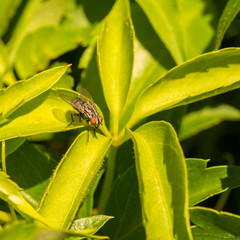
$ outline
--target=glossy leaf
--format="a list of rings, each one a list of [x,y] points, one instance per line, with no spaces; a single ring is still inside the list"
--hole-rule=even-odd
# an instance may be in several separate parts
[[[192,206],[212,196],[233,188],[240,187],[240,181],[239,177],[240,173],[240,166],[219,166],[211,167],[207,168],[207,160],[197,159],[188,159],[186,160],[188,171],[188,178],[189,184],[188,182],[189,194],[189,206]]]
[[[98,55],[99,67],[102,83],[104,94],[109,110],[113,115],[115,124],[117,125],[119,120],[119,116],[126,100],[131,80],[133,64],[133,48],[134,32],[130,16],[130,10],[128,0],[117,0],[111,11],[105,20],[98,42]],[[114,131],[117,132],[117,126]]]
[[[27,102],[43,93],[53,86],[62,76],[66,71],[69,66],[60,66],[40,73],[27,80],[19,81],[7,88],[2,92],[0,94],[0,100],[1,104],[0,109],[1,118],[3,119],[7,117],[16,110],[20,107]]]
[[[225,212],[219,212],[212,209],[205,208],[201,207],[195,207],[190,210],[191,216],[191,220],[196,226],[192,226],[192,233],[195,240],[216,240],[229,239],[236,240],[240,238],[240,216],[233,214]]]
[[[7,176],[4,172],[0,171],[0,198],[1,198],[5,201],[6,201],[10,204],[12,204],[15,208],[28,215],[35,219],[36,219],[44,223],[46,223],[46,221],[37,212],[25,199],[21,193],[21,189],[20,188],[16,183],[9,179],[8,174]]]
[[[216,37],[215,48],[216,50],[221,47],[221,43],[226,32],[228,28],[232,22],[239,12],[240,10],[240,0],[229,0],[227,2],[223,12],[219,20],[218,24]]]
[[[237,109],[229,105],[224,104],[216,107],[206,107],[198,111],[191,112],[183,117],[181,124],[181,126],[179,132],[179,136],[180,140],[183,140],[188,138],[202,131],[212,127],[222,122],[227,120],[232,121],[239,121],[240,119],[240,111]]]
[[[182,150],[177,139],[176,134],[170,124],[163,122],[151,122],[142,126],[133,132],[130,132],[134,142],[134,149],[136,160],[136,164],[139,186],[140,195],[142,206],[143,221],[145,226],[147,239],[192,239],[190,231],[190,225],[188,217],[188,211],[187,207],[188,203],[187,175],[185,162]]]
[[[184,63],[170,70],[167,74],[151,85],[141,94],[136,103],[135,109],[128,125],[130,127],[143,118],[160,111],[187,104],[226,92],[240,87],[240,73],[239,71],[240,63],[239,59],[240,55],[240,48],[232,48],[213,52],[202,55]]]
[[[52,227],[63,229],[67,229],[70,225],[80,204],[84,199],[86,194],[98,172],[102,164],[103,159],[110,144],[111,140],[97,133],[95,138],[91,133],[87,143],[88,133],[85,131],[79,135],[61,161],[56,169],[49,185],[41,202],[39,213],[46,218]]]

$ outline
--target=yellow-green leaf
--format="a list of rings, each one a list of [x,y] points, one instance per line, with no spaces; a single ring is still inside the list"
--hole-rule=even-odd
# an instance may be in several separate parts
[[[138,178],[140,195],[142,206],[142,211],[147,237],[146,239],[152,240],[159,239],[169,240],[178,239],[192,239],[190,230],[190,226],[188,214],[188,200],[187,171],[184,156],[176,135],[171,125],[165,122],[151,122],[142,126],[135,131],[130,133],[134,142],[134,150],[136,158],[136,166]]]
[[[55,171],[45,195],[42,200],[39,213],[46,218],[51,226],[60,229],[67,229],[70,225],[80,204],[84,199],[90,186],[97,174],[102,164],[106,152],[110,145],[111,140],[97,133],[95,138],[91,132],[90,134],[90,138],[87,142],[88,134],[86,131],[79,135],[61,161]]]
[[[98,43],[98,54],[99,66],[102,84],[105,97],[108,107],[114,118],[114,123],[118,126],[119,116],[126,100],[131,80],[133,64],[133,48],[134,32],[131,20],[128,0],[117,0],[113,8],[105,20],[101,32]],[[117,127],[115,127],[115,132],[118,132]]]
[[[0,111],[1,119],[5,118],[8,116],[25,103],[36,97],[46,91],[54,85],[62,76],[66,71],[69,66],[59,66],[61,67],[56,67],[42,72],[38,74],[27,80],[17,82],[4,90],[0,94],[0,100],[1,104],[0,107]]]
[[[38,220],[44,223],[46,223],[46,222],[43,217],[39,215],[35,209],[27,202],[21,193],[20,188],[16,183],[9,179],[8,175],[1,171],[0,172],[0,198],[1,198],[11,204],[17,209],[33,218]]]
[[[229,48],[205,54],[186,62],[170,70],[167,74],[151,85],[141,94],[136,103],[134,111],[129,123],[128,122],[128,127],[130,127],[143,118],[160,111],[187,104],[229,91],[240,87],[240,48]]]

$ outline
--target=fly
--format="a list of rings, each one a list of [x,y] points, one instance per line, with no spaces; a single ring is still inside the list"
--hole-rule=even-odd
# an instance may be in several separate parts
[[[78,125],[81,121],[81,119],[87,120],[86,121],[88,125],[88,140],[86,141],[89,141],[89,121],[94,127],[94,136],[96,136],[96,129],[98,129],[100,124],[101,126],[102,124],[103,118],[98,112],[92,97],[89,92],[85,89],[83,88],[79,88],[78,91],[78,96],[77,98],[73,98],[67,95],[63,94],[59,94],[62,99],[68,103],[75,109],[79,112],[78,113],[74,112],[71,112],[71,123],[67,126],[70,126],[74,121],[73,115],[74,116],[78,116],[80,121],[76,124]]]

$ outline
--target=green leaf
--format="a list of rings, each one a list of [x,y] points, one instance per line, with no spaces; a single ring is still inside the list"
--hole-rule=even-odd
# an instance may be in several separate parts
[[[129,118],[130,117],[135,105],[137,99],[140,93],[148,86],[153,82],[157,80],[161,75],[166,72],[166,69],[155,60],[151,54],[142,46],[138,40],[135,40],[135,54],[134,63],[133,76],[131,84],[129,91],[129,96],[126,103],[125,107],[122,113],[121,114],[121,122],[122,122],[126,123]]]
[[[21,190],[17,184],[11,180],[9,178],[4,172],[0,171],[0,198],[1,198],[11,204],[18,210],[32,217],[33,218],[38,220],[44,223],[46,223],[46,222],[37,212],[25,199],[21,193],[20,190]]]
[[[186,60],[190,59],[204,52],[208,46],[214,35],[214,30],[211,25],[213,17],[210,13],[206,14],[206,10],[209,9],[209,3],[200,0],[190,1],[183,1],[180,3],[174,0],[167,1],[163,0],[150,0],[146,1],[142,0],[137,0],[137,1],[144,11],[159,37],[168,49],[176,63],[180,64]]]
[[[4,123],[0,125],[0,140],[4,140],[13,138],[33,135],[41,133],[54,132],[65,131],[85,126],[86,124],[83,120],[81,124],[76,127],[77,121],[70,126],[68,126],[71,121],[71,113],[74,109],[71,105],[60,98],[59,93],[70,94],[76,97],[79,95],[73,91],[63,90],[49,90],[41,95],[25,104],[8,117],[9,121]],[[100,129],[103,127],[101,125]]]
[[[1,224],[3,223],[6,224],[4,223],[9,223],[13,221],[13,218],[11,214],[3,211],[0,211],[0,220]]]
[[[189,183],[188,187],[189,189],[189,206],[192,206],[212,196],[220,193],[226,191],[224,190],[235,188],[240,186],[240,166],[219,166],[207,168],[207,160],[197,159],[188,159],[186,160],[188,171],[188,179]]]
[[[119,176],[114,184],[108,201],[106,210],[106,214],[112,214],[115,218],[103,227],[103,233],[109,235],[110,239],[116,240],[121,238],[125,240],[129,239],[134,240],[145,240],[146,236],[142,221],[141,210],[141,206],[138,187],[136,171],[134,164]]]
[[[30,76],[41,70],[45,69],[50,63],[51,59],[55,59],[61,55],[74,49],[79,45],[85,43],[91,34],[92,28],[87,27],[78,29],[70,29],[49,27],[45,27],[38,30],[33,33],[26,36],[18,47],[14,61],[14,63],[17,73],[20,78],[25,78]],[[58,40],[61,39],[61,41]]]
[[[6,85],[10,85],[15,83],[16,82],[16,78],[14,75],[13,71],[8,67],[8,63],[9,59],[7,48],[6,46],[0,38],[0,88],[3,88],[5,84]]]
[[[109,146],[110,146],[111,140],[97,133],[95,137],[90,134],[90,138],[87,143],[88,133],[85,131],[79,135],[61,161],[56,169],[49,185],[42,200],[39,213],[46,218],[53,227],[61,229],[67,229],[70,225],[72,220],[76,213],[80,204],[84,199],[86,194],[98,172],[102,164],[103,159]]]
[[[240,111],[237,109],[231,106],[224,104],[223,104],[216,107],[205,107],[202,109],[198,111],[191,112],[183,117],[181,124],[181,126],[179,132],[179,136],[180,140],[183,140],[188,138],[202,131],[212,127],[215,126],[223,121],[229,120],[230,121],[239,121],[240,119]]]
[[[5,32],[7,28],[10,23],[10,21],[12,17],[15,13],[19,5],[22,1],[23,0],[1,0],[0,3],[0,36],[2,36]]]
[[[146,1],[142,0],[137,0],[138,4],[141,6],[145,13],[148,17],[153,27],[163,42],[171,53],[176,63],[179,64],[184,61],[184,55],[182,47],[182,42],[183,40],[181,34],[181,29],[179,21],[179,13],[177,8],[177,4],[172,0],[168,1],[156,0],[150,0]]]
[[[72,225],[70,229],[73,230],[77,231],[82,230],[87,230],[88,232],[88,234],[93,234],[97,232],[107,221],[113,218],[112,216],[100,215],[95,215],[97,216],[88,217],[75,220]]]
[[[136,160],[136,164],[139,186],[140,196],[142,204],[142,212],[146,231],[147,239],[192,239],[190,231],[190,226],[187,207],[188,203],[187,172],[183,153],[178,141],[176,134],[170,124],[165,122],[151,122],[142,126],[134,132],[130,132],[134,142],[134,149]]]
[[[16,52],[19,46],[26,35],[39,29],[48,26],[57,26],[61,19],[64,13],[67,1],[63,0],[52,0],[46,1],[37,0],[31,1],[26,2],[19,18],[14,29],[9,42],[8,43],[8,47],[10,55],[10,64],[13,64],[15,57]]]
[[[13,224],[3,228],[0,233],[0,239],[3,240],[8,240],[12,239],[21,240],[53,240],[62,240],[67,238],[65,237],[79,237],[77,238],[78,240],[80,236],[82,240],[84,238],[104,239],[108,239],[108,237],[104,236],[91,235],[84,233],[86,232],[85,230],[77,231],[62,231],[54,229],[48,229],[32,223],[30,224],[26,224],[28,223],[22,221],[18,221]]]
[[[53,86],[62,76],[66,71],[69,66],[59,66],[61,67],[56,67],[45,71],[38,74],[27,80],[19,81],[7,88],[2,92],[0,94],[0,100],[1,104],[0,109],[1,118],[3,119],[7,117],[17,109],[27,102],[43,93]]]
[[[221,45],[221,43],[226,32],[228,28],[232,22],[239,12],[240,10],[240,0],[229,0],[227,2],[223,12],[219,20],[217,30],[215,45],[215,49],[217,50]]]
[[[232,90],[240,87],[240,73],[239,71],[240,63],[239,59],[240,55],[240,48],[230,48],[209,53],[202,55],[184,63],[170,70],[167,74],[151,85],[141,94],[136,103],[134,112],[127,126],[130,127],[143,118],[160,111],[187,104],[194,102]]]
[[[212,209],[205,208],[201,207],[195,207],[190,210],[191,216],[191,220],[196,226],[192,227],[192,233],[195,240],[221,240],[225,239],[234,240],[240,239],[240,216],[233,214],[225,212],[218,212]]]
[[[94,201],[94,197],[95,191],[101,179],[104,172],[104,169],[101,169],[94,180],[84,201],[81,205],[79,210],[75,217],[77,219],[91,216],[93,211]]]
[[[25,193],[27,193],[28,201],[30,201],[37,207],[46,188],[49,182],[48,180],[52,174],[53,171],[57,163],[50,159],[44,154],[36,149],[32,144],[26,142],[18,148],[15,152],[8,156],[6,161],[7,171],[13,181],[17,183],[21,187],[23,188]]]
[[[118,133],[118,125],[119,117],[126,100],[131,80],[133,64],[133,48],[134,32],[131,20],[129,4],[127,0],[118,0],[104,22],[98,43],[98,55],[99,67],[102,83],[104,94],[108,107],[114,118],[113,120],[114,124],[114,133]]]
[[[12,239],[21,240],[33,240],[36,235],[37,226],[33,224],[26,224],[26,222],[22,221],[17,221],[12,224],[5,227],[4,227],[0,233],[0,239],[3,240],[8,240]]]
[[[16,138],[8,140],[5,143],[6,148],[5,151],[5,156],[7,156],[11,154],[17,150],[24,142],[27,139],[23,138]],[[2,149],[0,149],[0,157],[2,154]]]
[[[102,89],[100,75],[99,77],[98,65],[96,57],[97,51],[96,53],[96,48],[95,48],[90,61],[88,64],[87,68],[82,75],[82,78],[80,87],[86,88],[90,93],[95,101],[101,109],[103,113],[104,118],[104,122],[108,127],[109,123],[109,112],[104,95]]]

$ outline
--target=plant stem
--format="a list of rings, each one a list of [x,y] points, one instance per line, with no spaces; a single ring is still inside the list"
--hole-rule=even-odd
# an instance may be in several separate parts
[[[214,208],[214,209],[218,211],[222,211],[224,207],[225,206],[230,194],[231,190],[229,188],[227,191],[221,194]]]
[[[111,146],[111,147],[108,154],[106,169],[103,185],[99,202],[98,209],[99,213],[104,213],[107,203],[108,199],[110,195],[112,185],[114,178],[115,168],[115,164],[116,158],[117,148],[113,146]]]
[[[3,172],[7,173],[6,166],[5,151],[5,142],[3,139],[2,144],[2,148],[1,146],[2,154],[1,158],[2,160],[2,168]]]
[[[2,148],[1,146],[2,153],[1,157],[2,161],[2,167],[3,173],[4,171],[7,175],[6,161],[5,148],[5,142],[3,139],[2,144]],[[17,220],[17,216],[13,207],[9,204],[7,205],[9,205],[9,209],[11,213],[13,220]]]

